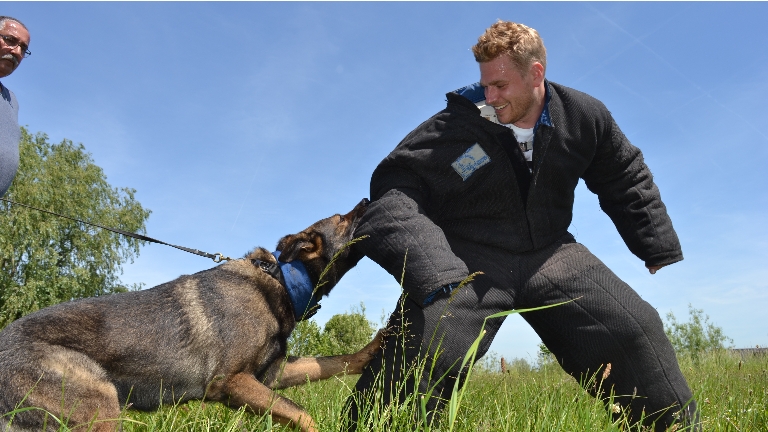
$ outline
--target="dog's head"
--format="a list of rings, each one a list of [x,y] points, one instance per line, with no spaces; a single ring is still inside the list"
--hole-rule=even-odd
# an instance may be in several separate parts
[[[364,255],[356,245],[350,243],[353,239],[353,234],[360,218],[365,212],[369,203],[368,199],[363,199],[353,210],[344,215],[337,214],[319,221],[297,234],[284,236],[278,243],[276,250],[281,252],[279,258],[280,262],[302,261],[316,287],[321,282],[317,298],[328,294],[346,272],[355,266]]]

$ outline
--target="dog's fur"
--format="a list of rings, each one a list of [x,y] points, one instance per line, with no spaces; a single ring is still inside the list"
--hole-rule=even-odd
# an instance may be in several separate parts
[[[127,405],[140,410],[154,410],[161,404],[172,404],[194,399],[219,401],[234,407],[246,406],[257,413],[269,412],[278,422],[300,426],[305,432],[318,430],[311,417],[298,405],[271,391],[344,373],[359,374],[380,347],[380,335],[356,354],[315,358],[286,358],[286,342],[296,323],[292,304],[285,289],[278,281],[252,263],[251,258],[276,263],[274,256],[264,248],[256,248],[245,257],[146,290],[72,301],[43,309],[13,322],[0,333],[0,416],[21,407],[39,407],[45,410],[28,410],[0,418],[0,431],[41,431],[46,420],[49,432],[57,430],[59,425],[46,412],[68,422],[69,427],[91,424],[92,431],[115,431],[122,407]],[[301,260],[316,285],[323,270],[332,263],[318,294],[327,295],[340,278],[363,257],[353,247],[345,247],[351,239],[358,219],[365,211],[368,200],[364,200],[349,213],[326,218],[297,234],[284,237],[277,243],[281,261]]]

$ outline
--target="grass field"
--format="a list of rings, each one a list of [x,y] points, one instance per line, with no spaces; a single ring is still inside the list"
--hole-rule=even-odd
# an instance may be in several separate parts
[[[439,425],[424,427],[413,422],[412,415],[418,408],[418,403],[407,404],[379,418],[370,418],[367,430],[385,432],[408,431],[446,431],[450,430],[471,432],[492,431],[628,431],[643,430],[620,421],[612,423],[602,403],[588,396],[573,379],[562,372],[555,363],[535,369],[527,367],[513,367],[505,373],[490,371],[487,362],[485,367],[472,373],[461,402],[456,411],[456,422],[452,425],[447,424],[447,415]],[[768,355],[752,356],[743,358],[726,350],[703,355],[699,360],[681,359],[681,366],[698,400],[705,431],[768,431]],[[153,431],[162,432],[181,431],[288,431],[292,429],[271,424],[269,416],[258,416],[243,410],[232,410],[216,403],[193,402],[177,406],[168,406],[156,412],[148,413],[126,410],[123,415],[123,431]],[[293,388],[280,392],[306,408],[318,423],[322,431],[338,431],[341,426],[342,408],[357,377],[344,377]],[[61,432],[70,430],[62,426]]]

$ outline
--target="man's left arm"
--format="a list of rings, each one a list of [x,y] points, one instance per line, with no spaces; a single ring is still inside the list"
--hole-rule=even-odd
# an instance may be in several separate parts
[[[610,217],[630,251],[641,259],[652,274],[662,267],[682,260],[683,256],[679,240],[649,168],[645,163],[641,151],[631,144],[607,111],[605,127],[598,135],[598,142],[595,157],[583,177],[588,188],[598,195],[601,208]]]

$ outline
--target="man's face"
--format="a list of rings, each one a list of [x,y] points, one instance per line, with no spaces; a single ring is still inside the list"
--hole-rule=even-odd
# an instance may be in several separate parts
[[[9,47],[4,40],[0,37],[0,78],[10,75],[18,66],[24,58],[24,49],[21,45],[14,47]],[[27,30],[16,21],[6,20],[4,24],[0,29],[0,34],[7,36],[12,36],[18,39],[24,46],[28,46],[30,41],[30,36]]]
[[[499,122],[505,124],[514,124],[521,127],[534,127],[528,124],[532,118],[534,123],[541,113],[534,113],[534,108],[537,106],[534,93],[536,82],[531,71],[522,74],[508,55],[503,54],[491,61],[479,63],[481,76],[480,83],[485,89],[486,104],[494,107]]]

